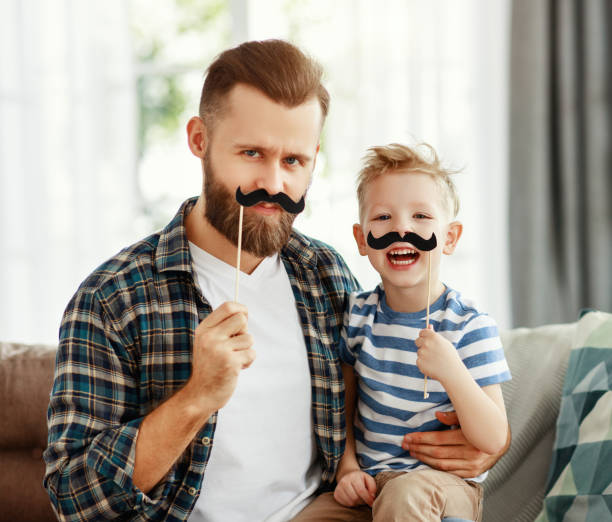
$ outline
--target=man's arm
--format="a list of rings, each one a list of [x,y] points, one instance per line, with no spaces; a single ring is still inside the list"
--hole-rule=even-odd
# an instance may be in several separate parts
[[[250,365],[254,359],[251,336],[247,333],[247,309],[238,303],[228,302],[216,309],[197,327],[195,334],[192,374],[186,386],[145,417],[141,425],[137,439],[133,480],[135,486],[145,493],[149,492],[166,474],[183,452],[209,417],[226,404],[234,391],[240,371]]]
[[[491,455],[477,449],[466,440],[461,428],[451,430],[422,432],[414,432],[406,435],[401,446],[410,452],[411,456],[436,469],[449,472],[463,478],[470,478],[478,476],[493,467],[509,448],[511,441],[510,429],[508,429],[506,444],[501,451]],[[458,418],[455,412],[436,412],[436,416],[440,422],[449,426],[458,426]]]
[[[207,317],[196,329],[192,374],[186,386],[143,420],[139,415],[138,367],[128,360],[120,338],[106,319],[99,302],[92,292],[79,292],[70,304],[62,324],[60,347],[56,364],[56,375],[49,408],[49,445],[44,455],[47,466],[44,482],[58,516],[63,520],[79,520],[116,517],[126,513],[144,509],[145,493],[163,478],[210,414],[224,404],[224,397],[231,395],[240,368],[248,365],[254,356],[248,334],[244,333],[246,310],[235,303],[224,305]],[[153,502],[163,499],[166,487],[161,485]],[[213,380],[223,374],[226,378]]]

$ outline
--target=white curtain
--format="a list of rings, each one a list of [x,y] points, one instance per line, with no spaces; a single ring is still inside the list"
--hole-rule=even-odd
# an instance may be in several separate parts
[[[296,222],[296,227],[337,247],[367,289],[377,284],[377,274],[357,252],[350,230],[357,217],[354,179],[367,146],[395,141],[428,141],[451,166],[465,168],[456,178],[460,191],[465,232],[456,253],[443,263],[443,280],[472,297],[504,327],[511,324],[508,286],[507,173],[507,91],[509,0],[386,0],[303,0],[229,0],[227,14],[234,41],[279,37],[293,41],[323,63],[332,103],[307,210]],[[127,1],[2,0],[0,10],[0,339],[55,342],[61,314],[80,281],[105,259],[150,231],[151,216],[142,216],[140,196],[164,189],[169,195],[164,208],[156,208],[155,222],[167,220],[183,199],[198,192],[200,184],[199,165],[187,150],[181,127],[172,150],[162,143],[147,149],[137,177],[137,100]],[[187,118],[196,113],[202,72],[210,59],[209,55],[194,66]],[[210,41],[211,34],[189,35],[188,49],[202,49],[203,56],[219,45]],[[178,194],[162,187],[178,184],[183,177],[194,181]],[[168,59],[180,67],[185,58],[184,52]]]
[[[101,262],[134,239],[133,226],[137,208],[135,184],[136,128],[137,109],[126,6],[122,0],[88,2],[63,0],[3,0],[0,4],[0,339],[5,340],[56,342],[61,314],[80,281]]]
[[[357,221],[355,179],[361,157],[369,146],[395,142],[425,141],[432,145],[447,164],[464,170],[454,178],[459,188],[462,206],[459,218],[464,224],[464,234],[454,255],[443,260],[443,280],[473,299],[503,327],[511,326],[509,287],[507,203],[507,84],[509,57],[509,2],[504,0],[391,0],[376,2],[365,0],[306,1],[290,4],[281,0],[235,0],[246,7],[248,23],[243,39],[288,38],[307,50],[325,65],[327,85],[332,95],[331,110],[324,132],[324,147],[309,196],[309,211],[295,223],[298,228],[335,246],[344,256],[364,287],[371,288],[378,282],[378,277],[365,258],[359,256],[351,232],[352,224]]]

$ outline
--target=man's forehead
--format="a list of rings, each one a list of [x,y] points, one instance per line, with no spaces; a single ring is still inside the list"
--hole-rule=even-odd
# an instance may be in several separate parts
[[[231,142],[233,146],[244,146],[250,148],[281,149],[288,152],[312,155],[312,149],[317,146],[320,134],[320,117],[321,112],[317,102],[308,101],[294,108],[289,108],[272,100],[257,90],[248,86],[237,85],[230,94],[222,113],[217,120],[214,133],[223,128],[224,139]]]
[[[242,110],[246,107],[250,107],[287,112],[291,112],[298,111],[303,112],[307,111],[313,113],[312,116],[322,120],[322,110],[317,97],[313,95],[297,105],[288,105],[282,102],[278,102],[269,97],[268,95],[259,89],[250,85],[242,83],[238,83],[230,89],[225,98],[225,110],[230,111]]]

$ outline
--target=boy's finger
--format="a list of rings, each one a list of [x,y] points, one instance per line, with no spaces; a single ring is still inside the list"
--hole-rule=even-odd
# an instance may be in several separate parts
[[[357,490],[354,483],[353,485],[352,481],[347,489],[348,497],[351,504],[352,505],[358,505],[359,501],[363,499],[362,498],[360,494]]]
[[[370,475],[366,473],[365,479],[365,483],[367,488],[369,492],[373,495],[376,493],[377,488],[375,479]]]
[[[370,500],[368,503],[371,507],[373,503],[375,498],[377,488],[375,480],[371,475],[367,474],[364,481],[367,489],[370,495]]]
[[[360,499],[365,503],[370,506],[372,505],[373,501],[372,496],[368,490],[364,483],[360,483],[356,488],[356,492],[359,498]]]

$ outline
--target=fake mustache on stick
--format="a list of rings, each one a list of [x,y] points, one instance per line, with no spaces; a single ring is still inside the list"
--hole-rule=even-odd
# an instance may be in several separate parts
[[[389,232],[378,238],[375,238],[370,231],[367,237],[367,244],[372,248],[378,250],[384,249],[396,242],[405,242],[409,243],[419,250],[424,251],[429,251],[437,247],[437,241],[434,232],[429,239],[425,239],[413,232],[407,232],[403,237],[397,232]]]
[[[239,186],[236,191],[236,201],[242,206],[249,207],[262,202],[274,203],[279,205],[286,211],[292,214],[297,214],[303,211],[305,206],[304,195],[298,202],[294,202],[289,196],[282,192],[272,195],[271,195],[264,189],[259,189],[246,194],[244,194],[241,190]]]

